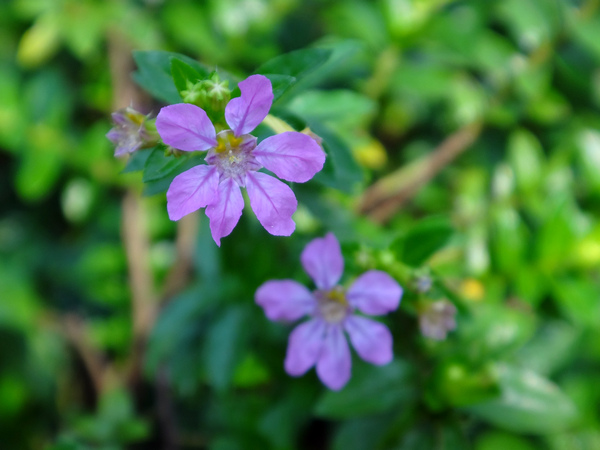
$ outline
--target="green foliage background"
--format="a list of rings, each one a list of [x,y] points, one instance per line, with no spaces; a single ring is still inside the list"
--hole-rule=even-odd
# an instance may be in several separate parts
[[[0,448],[7,449],[344,449],[594,450],[600,448],[600,15],[598,0],[354,0],[350,1],[252,0],[114,0],[16,0],[0,3]],[[116,97],[117,52],[135,50],[136,81],[150,92],[137,107],[155,115],[164,102],[180,102],[169,68],[174,51],[230,76],[233,84],[253,72],[268,74],[280,95],[271,112],[300,130],[306,125],[323,138],[328,157],[324,171],[307,184],[292,186],[300,202],[296,232],[289,239],[269,236],[247,209],[240,223],[219,250],[212,241],[203,212],[192,226],[193,248],[186,282],[174,292],[165,288],[181,262],[176,240],[184,231],[167,218],[164,190],[190,160],[168,160],[149,148],[127,161],[115,160],[106,135],[114,105],[130,100]],[[312,371],[298,380],[285,375],[282,365],[290,326],[270,323],[252,299],[257,286],[271,278],[293,278],[308,284],[298,258],[305,243],[332,230],[341,241],[346,261],[346,282],[372,267],[390,272],[406,289],[400,309],[384,319],[395,337],[395,361],[384,367],[369,366],[354,356],[352,380],[341,392],[326,391]],[[421,336],[417,321],[424,304],[444,298],[456,303],[458,328],[440,343]],[[138,341],[132,259],[146,274],[149,308],[158,310],[146,343]],[[131,204],[145,253],[138,254],[128,246],[127,211]],[[456,153],[428,175],[448,140],[458,143]],[[434,282],[429,292],[419,292],[416,282],[426,276]],[[384,212],[377,201],[388,199],[393,206]],[[261,125],[261,138],[273,132]]]

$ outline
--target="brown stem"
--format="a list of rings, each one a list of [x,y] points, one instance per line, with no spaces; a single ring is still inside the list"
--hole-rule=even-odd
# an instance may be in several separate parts
[[[176,261],[167,276],[161,296],[161,303],[168,301],[173,295],[181,291],[186,285],[191,275],[191,270],[193,262],[193,254],[195,250],[199,221],[199,215],[196,213],[189,214],[177,222],[176,253]]]
[[[95,394],[102,393],[106,385],[106,381],[107,365],[104,357],[90,342],[85,329],[85,324],[83,320],[74,314],[69,314],[62,317],[62,331],[73,347],[81,359],[88,373],[94,387]]]
[[[406,166],[399,169],[375,183],[365,192],[359,201],[359,212],[366,215],[374,221],[380,223],[388,221],[417,191],[434,177],[448,164],[468,148],[478,137],[482,128],[481,123],[477,122],[464,127],[448,137],[433,151],[428,155]]]

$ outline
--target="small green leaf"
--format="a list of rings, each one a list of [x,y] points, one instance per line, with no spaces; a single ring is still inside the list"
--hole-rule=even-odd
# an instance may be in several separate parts
[[[329,128],[322,124],[317,122],[309,122],[309,127],[313,132],[323,139],[323,145],[327,154],[327,158],[323,170],[314,177],[315,180],[323,184],[343,191],[347,193],[352,193],[358,183],[362,182],[364,177],[363,171],[357,163],[352,155],[351,151],[345,143],[333,132]]]
[[[580,338],[583,331],[571,325],[564,321],[555,320],[546,322],[531,340],[524,345],[516,354],[516,358],[521,366],[532,370],[541,375],[548,376],[565,367],[577,356],[577,347],[580,342]]]
[[[152,153],[155,148],[149,148],[147,149],[137,150],[130,155],[128,159],[125,167],[121,173],[126,173],[135,172],[143,170],[145,166],[148,159]]]
[[[218,390],[225,390],[230,384],[233,378],[236,367],[240,361],[241,356],[246,345],[248,310],[238,305],[227,309],[212,323],[206,338],[203,356],[208,381]]]
[[[431,256],[445,245],[453,234],[453,229],[448,219],[443,217],[432,217],[422,220],[410,229],[406,235],[398,239],[392,244],[391,248],[398,256],[402,262],[412,266],[420,266]]]
[[[192,165],[197,165],[202,163],[202,157],[194,154],[187,154],[179,156],[165,156],[163,148],[156,147],[151,153],[146,161],[144,168],[143,181],[148,182],[158,180],[166,177],[176,172],[179,174],[185,170],[177,170],[183,167],[189,168],[190,162]]]
[[[555,280],[553,284],[553,291],[556,303],[566,316],[576,325],[583,328],[587,327],[596,330],[600,327],[600,288],[597,282],[584,279],[562,277]]]
[[[273,102],[276,102],[292,85],[296,83],[297,79],[294,77],[286,75],[274,74],[266,74],[265,76],[271,81],[272,85],[273,93],[274,97]]]
[[[200,80],[204,79],[209,75],[206,73],[201,73],[190,65],[176,58],[171,58],[171,73],[176,87],[179,93],[188,89],[188,81],[193,84]]]
[[[557,385],[533,372],[516,368],[508,365],[503,365],[498,367],[500,383],[502,393],[499,398],[479,404],[467,407],[468,411],[482,419],[508,431],[537,434],[555,433],[570,427],[578,415],[576,408],[571,400]]]
[[[535,450],[536,447],[525,438],[516,436],[505,432],[493,431],[489,431],[477,439],[476,444],[476,450],[503,450],[507,449],[516,450]]]
[[[177,103],[181,102],[181,98],[172,78],[171,67],[172,60],[177,59],[188,65],[202,75],[208,72],[200,63],[184,55],[171,52],[161,51],[133,51],[133,57],[137,65],[138,69],[133,75],[134,80],[143,88],[156,98],[169,103]]]
[[[390,427],[391,417],[378,415],[376,416],[363,417],[343,422],[337,431],[331,447],[334,450],[371,450],[377,448],[381,448],[378,445],[381,438]]]
[[[415,395],[413,375],[411,368],[407,362],[394,361],[387,365],[380,367],[359,363],[353,368],[353,375],[347,386],[339,391],[327,391],[317,403],[315,411],[318,416],[336,419],[344,419],[357,417],[369,414],[382,413],[400,405],[404,407],[413,400]]]

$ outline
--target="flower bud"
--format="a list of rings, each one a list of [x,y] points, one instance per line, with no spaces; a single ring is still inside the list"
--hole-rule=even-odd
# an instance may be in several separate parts
[[[121,156],[128,153],[132,153],[138,149],[151,147],[158,144],[159,138],[155,125],[154,120],[148,120],[148,117],[130,107],[126,107],[115,112],[111,115],[115,126],[106,134],[107,138],[116,145],[115,156]]]
[[[181,92],[182,98],[185,103],[192,103],[206,110],[217,112],[223,112],[231,97],[231,92],[228,86],[228,80],[220,81],[218,74],[214,73],[210,79],[201,81],[194,84],[188,82],[187,89]]]
[[[456,322],[455,317],[457,310],[455,306],[445,298],[444,300],[433,302],[421,307],[419,314],[419,322],[421,333],[425,336],[435,340],[445,340],[448,332],[456,328]]]

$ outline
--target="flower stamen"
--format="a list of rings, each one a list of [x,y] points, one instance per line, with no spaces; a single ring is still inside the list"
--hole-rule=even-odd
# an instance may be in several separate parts
[[[339,323],[349,314],[350,310],[348,302],[346,298],[344,290],[341,286],[335,286],[334,288],[327,291],[317,291],[315,296],[318,304],[320,313],[325,320],[330,323]]]

